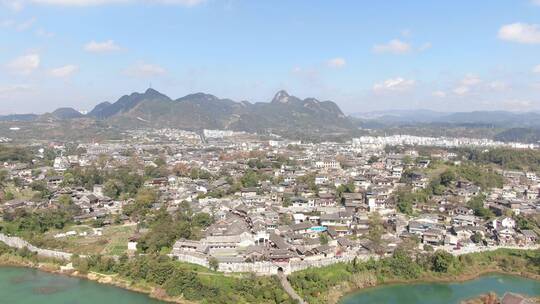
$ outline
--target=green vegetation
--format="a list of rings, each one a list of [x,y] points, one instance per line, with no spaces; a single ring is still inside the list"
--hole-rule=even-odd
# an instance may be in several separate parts
[[[379,254],[383,254],[382,241],[382,237],[384,233],[384,229],[382,220],[379,214],[376,212],[369,215],[369,229],[367,238],[370,240],[375,252]]]
[[[409,215],[413,215],[413,203],[426,203],[431,192],[429,188],[426,190],[422,190],[413,192],[408,189],[400,189],[396,194],[397,208],[399,212]]]
[[[14,146],[0,145],[0,162],[12,161],[16,161],[24,163],[30,163],[33,157],[33,153],[30,149],[21,147]]]
[[[232,303],[295,303],[291,298],[282,290],[276,277],[258,277],[254,275],[248,275],[244,277],[231,277],[199,267],[174,261],[164,255],[151,255],[137,256],[130,259],[125,256],[120,257],[118,261],[108,257],[97,255],[86,258],[74,256],[72,260],[74,267],[83,273],[91,271],[108,274],[117,274],[121,277],[136,283],[144,283],[162,288],[168,296],[209,304]]]
[[[117,168],[109,171],[100,170],[97,166],[90,166],[85,168],[79,168],[71,169],[65,172],[63,186],[80,186],[90,190],[95,185],[100,184],[104,184],[104,194],[114,199],[118,198],[122,196],[127,197],[132,197],[137,193],[139,188],[143,185],[144,177],[136,173],[134,168],[126,166]]]
[[[496,251],[470,254],[456,257],[444,251],[437,251],[433,253],[414,253],[402,247],[396,250],[392,256],[376,260],[372,259],[362,262],[355,259],[349,263],[341,263],[317,269],[308,269],[292,274],[289,278],[293,287],[305,300],[312,304],[335,303],[345,293],[356,289],[388,282],[422,280],[429,281],[462,278],[473,276],[486,271],[523,272],[540,275],[540,251],[531,251],[500,249]]]
[[[487,220],[492,218],[496,216],[495,215],[489,208],[485,208],[484,206],[484,202],[486,198],[485,195],[481,194],[470,199],[468,203],[467,204],[469,208],[473,209],[475,215],[483,218]]]
[[[55,209],[47,210],[42,210],[31,212],[24,209],[18,209],[14,212],[10,213],[7,212],[3,214],[3,220],[0,224],[0,232],[15,235],[39,233],[43,233],[48,231],[51,229],[62,229],[72,220],[73,213],[67,209],[53,210]]]
[[[161,209],[152,214],[149,224],[150,228],[149,232],[143,235],[139,241],[138,248],[141,252],[150,253],[155,253],[165,251],[169,251],[176,240],[181,239],[199,239],[201,235],[200,231],[212,224],[213,220],[209,214],[205,213],[200,213],[194,214],[187,203],[182,203],[178,212],[173,216],[168,213],[165,209]]]
[[[413,204],[419,204],[428,203],[431,197],[435,195],[443,195],[448,189],[456,187],[458,181],[463,180],[471,182],[484,190],[491,188],[502,188],[504,181],[503,176],[484,166],[476,165],[472,163],[467,163],[455,166],[442,163],[433,163],[430,168],[426,171],[426,175],[431,177],[426,189],[419,189],[413,192],[410,186],[398,190],[395,195],[396,207],[399,212],[409,215],[414,215]],[[480,195],[471,200],[469,207],[475,210],[475,214],[487,219],[493,217],[493,213],[488,209],[483,207],[483,202],[486,198]],[[415,174],[421,174],[410,170],[405,170],[401,178],[401,182],[407,183],[411,183]]]
[[[477,163],[486,164],[496,164],[504,169],[519,170],[530,170],[540,172],[540,151],[536,150],[526,149],[521,150],[505,148],[495,148],[487,151],[478,149],[460,149],[461,153],[469,160]]]
[[[91,226],[83,225],[65,227],[62,231],[54,230],[50,231],[44,234],[37,234],[28,239],[31,243],[37,246],[47,248],[52,248],[76,254],[94,254],[115,255],[119,256],[127,252],[127,245],[129,238],[133,236],[136,229],[136,225],[123,225],[107,226],[102,228],[102,235],[93,235]],[[82,235],[71,236],[59,239],[54,237],[55,234],[68,231],[75,231],[77,234],[82,233]],[[85,231],[88,235],[84,235]]]
[[[91,255],[85,259],[75,254],[72,258],[73,266],[82,274],[93,272],[108,275],[114,275],[115,279],[123,282],[127,281],[129,286],[144,286],[149,290],[153,287],[163,290],[164,294],[170,297],[207,304],[246,303],[259,304],[291,304],[295,303],[281,287],[277,277],[258,277],[254,275],[245,275],[227,276],[200,266],[173,261],[169,257],[162,255],[143,255],[130,258],[123,254],[117,261],[111,257],[100,255]],[[26,248],[14,249],[0,242],[0,262],[15,265],[26,265],[34,267],[39,264],[49,269],[59,269],[59,261],[38,256]]]
[[[484,189],[493,188],[502,188],[504,181],[503,177],[499,174],[490,169],[481,167],[476,165],[465,164],[457,167],[457,174],[458,176],[467,180]]]
[[[254,170],[250,169],[246,171],[246,173],[241,177],[240,181],[243,187],[254,187],[258,186],[260,182],[264,180],[269,179],[269,177]]]

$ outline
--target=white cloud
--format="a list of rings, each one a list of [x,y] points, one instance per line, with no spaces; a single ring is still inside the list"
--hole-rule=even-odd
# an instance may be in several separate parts
[[[6,28],[14,29],[18,31],[24,31],[29,29],[33,26],[36,21],[36,18],[30,18],[30,19],[20,22],[11,19],[3,20],[0,22],[0,26]]]
[[[540,6],[540,0],[531,0],[531,3],[534,5]]]
[[[461,96],[466,95],[470,92],[472,88],[476,87],[483,82],[482,81],[478,76],[477,76],[473,74],[467,74],[463,79],[459,81],[457,85],[452,91],[455,94]]]
[[[514,99],[510,99],[512,100],[507,100],[503,102],[503,105],[507,108],[513,110],[521,110],[530,109],[534,104],[532,101],[528,100]]]
[[[378,53],[385,53],[402,54],[407,53],[411,51],[411,45],[398,39],[394,39],[385,44],[378,44],[373,47],[373,52]]]
[[[473,74],[467,74],[460,83],[464,86],[474,86],[479,84],[482,82],[480,78],[477,76]]]
[[[376,92],[391,91],[405,91],[415,86],[416,82],[415,80],[408,80],[401,77],[397,77],[397,78],[388,79],[383,82],[379,83],[377,83],[373,86],[373,90]]]
[[[21,92],[30,90],[30,87],[27,85],[8,85],[4,86],[0,86],[0,96],[3,97],[8,97],[12,95],[13,94],[19,93]]]
[[[24,5],[22,0],[0,0],[0,5],[8,8],[9,9],[13,11],[19,11],[23,9]]]
[[[51,5],[64,6],[91,6],[109,4],[127,2],[127,0],[30,0],[33,2],[39,4]]]
[[[139,63],[134,66],[127,69],[125,72],[128,76],[137,77],[152,77],[165,75],[167,73],[166,69],[158,65],[154,64],[143,63]]]
[[[196,6],[207,1],[205,0],[0,0],[0,4],[17,11],[22,9],[25,3],[32,3],[40,5],[65,6],[79,7],[94,6],[114,4],[120,4],[124,3],[128,4],[135,3],[162,4],[160,5],[178,5],[187,7],[191,7]]]
[[[190,7],[196,6],[205,2],[207,1],[205,0],[149,0],[146,2],[162,4],[179,5],[183,6]]]
[[[528,44],[540,44],[540,26],[537,24],[513,23],[501,27],[498,34],[499,39],[514,42]]]
[[[432,94],[432,96],[440,98],[443,98],[447,96],[447,93],[443,91],[439,91],[441,90],[438,91],[434,91]]]
[[[13,60],[7,64],[7,67],[13,72],[18,74],[27,75],[31,73],[39,67],[40,63],[40,55],[33,53],[34,54],[29,54],[18,57]]]
[[[327,66],[333,68],[341,68],[345,66],[346,64],[346,60],[343,58],[338,58],[340,57],[331,59],[327,62]]]
[[[16,29],[19,31],[24,31],[32,27],[36,21],[36,18],[32,18],[20,23],[16,26]]]
[[[470,92],[470,88],[466,86],[458,86],[460,87],[456,87],[453,91],[456,95],[461,95],[459,96],[465,95]]]
[[[540,74],[540,64],[536,66],[535,66],[532,71],[533,73]]]
[[[51,38],[55,36],[55,34],[46,30],[42,28],[40,28],[36,30],[35,33],[37,36],[45,38]]]
[[[84,46],[84,50],[88,52],[97,53],[101,53],[117,51],[121,49],[113,40],[106,40],[108,41],[100,42],[92,41],[88,43]]]
[[[56,77],[62,78],[71,76],[72,75],[79,70],[78,66],[74,65],[66,65],[60,67],[51,69],[50,71],[50,75]]]
[[[508,88],[508,84],[502,81],[496,80],[498,81],[493,81],[487,86],[492,89],[501,91],[502,90],[506,90]]]

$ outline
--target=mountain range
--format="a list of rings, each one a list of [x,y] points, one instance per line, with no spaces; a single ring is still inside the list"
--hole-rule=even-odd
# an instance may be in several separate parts
[[[167,96],[153,89],[149,89],[142,93],[134,93],[123,96],[113,103],[109,102],[104,102],[97,105],[85,115],[71,108],[60,108],[51,113],[40,115],[31,114],[23,115],[9,115],[0,117],[4,121],[29,121],[52,120],[93,119],[121,128],[152,127],[171,127],[189,130],[212,129],[226,129],[253,132],[271,132],[279,134],[295,134],[310,133],[341,134],[350,132],[356,129],[353,123],[333,101],[320,101],[314,98],[303,99],[290,95],[285,91],[278,91],[270,102],[251,103],[247,101],[236,102],[230,99],[222,99],[210,94],[200,93],[191,94],[174,100]]]
[[[357,135],[363,132],[359,128],[376,130],[380,133],[404,132],[408,134],[431,135],[436,136],[451,129],[457,134],[474,134],[486,136],[481,130],[495,130],[488,132],[489,136],[499,140],[537,142],[540,138],[540,113],[533,112],[480,111],[451,113],[426,110],[395,110],[359,113],[346,116],[333,101],[320,101],[314,98],[301,99],[282,90],[276,93],[271,101],[253,103],[220,98],[213,95],[202,93],[190,94],[177,99],[173,99],[153,89],[149,89],[142,93],[132,93],[121,97],[115,102],[104,102],[97,104],[87,115],[68,107],[57,109],[53,112],[40,115],[34,114],[21,114],[0,116],[0,122],[9,122],[48,124],[54,123],[61,124],[64,129],[80,125],[91,125],[101,129],[118,130],[144,127],[159,128],[175,128],[197,131],[203,129],[220,129],[264,133],[273,133],[298,138],[337,138],[344,139],[343,135]]]
[[[486,111],[456,112],[440,112],[428,110],[391,110],[387,111],[382,111],[358,113],[350,115],[364,122],[377,122],[378,124],[397,125],[421,123],[456,124],[481,124],[507,128],[514,127],[533,127],[540,126],[540,113],[534,112]]]

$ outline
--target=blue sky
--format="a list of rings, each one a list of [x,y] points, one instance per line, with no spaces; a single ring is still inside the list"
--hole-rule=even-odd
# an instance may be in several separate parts
[[[114,101],[122,95],[135,91],[144,91],[149,85],[173,98],[200,91],[237,100],[269,101],[277,90],[284,89],[297,96],[334,100],[348,113],[388,109],[410,109],[421,108],[448,111],[493,110],[540,110],[540,0],[428,1],[230,0],[0,0],[0,113],[47,112],[61,106],[72,106],[81,110],[88,110],[101,101]]]

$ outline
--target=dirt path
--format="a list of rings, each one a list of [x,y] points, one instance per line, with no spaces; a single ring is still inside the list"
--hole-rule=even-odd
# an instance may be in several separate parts
[[[298,303],[303,304],[309,304],[301,298],[292,287],[289,282],[286,275],[281,271],[278,272],[278,277],[284,290],[294,299],[298,301]]]

